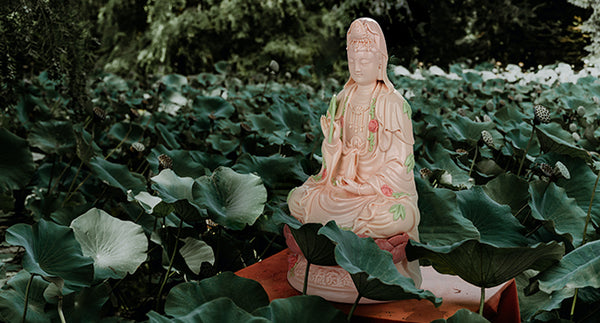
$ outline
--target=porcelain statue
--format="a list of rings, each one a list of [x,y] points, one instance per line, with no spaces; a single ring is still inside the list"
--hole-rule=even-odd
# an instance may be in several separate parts
[[[395,264],[400,273],[413,279],[418,288],[422,282],[418,261],[408,263],[403,250],[409,238],[418,241],[418,226],[420,218],[413,172],[414,163],[413,146],[414,142],[411,120],[411,108],[401,94],[395,90],[386,73],[388,55],[383,33],[377,22],[369,18],[359,18],[352,23],[347,33],[347,54],[350,78],[336,98],[326,116],[321,117],[321,127],[325,138],[322,144],[323,165],[318,175],[312,176],[301,186],[290,192],[288,203],[291,215],[303,223],[326,223],[332,219],[343,229],[351,230],[360,236],[372,237],[382,249],[392,252]],[[332,301],[353,303],[357,294],[349,275],[339,267],[334,266],[328,267],[311,265],[308,284],[308,294],[319,295]],[[297,289],[302,289],[306,261],[292,241],[290,248],[300,254],[292,256],[287,280]],[[290,241],[289,231],[286,238]]]

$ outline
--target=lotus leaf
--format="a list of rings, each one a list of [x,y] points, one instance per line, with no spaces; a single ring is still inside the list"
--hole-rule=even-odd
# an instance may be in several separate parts
[[[308,323],[319,322],[328,323],[341,322],[339,323],[347,322],[346,317],[343,313],[321,297],[306,295],[302,295],[285,298],[275,299],[267,306],[255,310],[252,314],[257,316],[261,316],[274,323],[284,323],[289,322]]]
[[[390,253],[379,248],[372,238],[360,238],[350,231],[341,230],[334,221],[330,221],[324,227],[319,230],[319,234],[323,234],[335,243],[335,259],[340,266],[349,272],[360,296],[376,300],[427,299],[437,307],[442,303],[441,298],[436,298],[431,292],[416,288],[413,280],[400,274],[394,264]]]
[[[165,304],[165,314],[175,317],[182,317],[193,311],[200,306],[214,300],[225,297],[233,302],[238,307],[245,311],[250,312],[269,304],[269,299],[267,294],[259,283],[253,280],[237,276],[231,272],[224,272],[219,275],[204,279],[199,282],[191,282],[181,283],[172,288],[167,297]]]
[[[184,259],[187,265],[191,271],[198,275],[200,274],[201,268],[202,263],[207,262],[214,265],[215,259],[213,249],[207,244],[203,241],[189,237],[183,240],[184,244],[179,250],[179,252]]]
[[[468,239],[479,239],[479,233],[473,224],[468,220],[462,216],[456,202],[456,193],[447,189],[435,189],[430,186],[421,178],[415,178],[419,197],[418,204],[421,216],[421,221],[419,225],[419,235],[421,240],[429,244],[442,246],[451,244]]]
[[[177,149],[181,148],[181,146],[178,142],[175,136],[173,135],[171,130],[161,123],[156,123],[155,125],[158,135],[160,136],[167,146],[173,149]]]
[[[558,186],[554,183],[546,183],[542,181],[536,181],[530,183],[529,191],[531,195],[530,205],[533,217],[543,222],[548,230],[564,237],[575,246],[579,246],[582,242],[586,216],[586,214],[576,203],[574,199],[568,197],[564,189]]]
[[[142,141],[143,138],[144,130],[140,125],[133,123],[120,122],[114,124],[108,132],[108,136],[115,138],[118,142],[122,142],[129,145],[133,143]]]
[[[71,224],[75,237],[80,244],[84,255],[91,257],[94,261],[95,280],[101,280],[107,278],[124,278],[128,273],[133,274],[137,269],[147,258],[148,241],[141,226],[130,221],[122,221],[99,209],[93,208],[76,219]]]
[[[306,180],[308,176],[303,170],[298,159],[283,156],[278,154],[266,157],[243,154],[238,160],[236,164],[233,168],[234,170],[246,173],[255,173],[259,175],[264,182],[265,186],[271,189],[290,189],[290,183],[301,183]]]
[[[527,270],[515,278],[517,285],[519,305],[522,321],[531,321],[539,314],[545,311],[550,311],[561,308],[562,301],[573,296],[573,290],[564,289],[553,292],[549,294],[539,290],[533,294],[529,295],[525,292],[526,288],[530,283],[530,279],[534,277],[538,272],[534,270]]]
[[[568,155],[577,158],[581,158],[588,162],[591,162],[591,155],[585,150],[575,146],[571,134],[561,128],[559,124],[551,123],[553,124],[540,125],[536,130],[540,143],[541,147],[544,152],[553,152],[559,154]]]
[[[161,198],[152,195],[147,192],[143,191],[134,196],[132,191],[128,191],[128,201],[137,201],[140,206],[144,209],[146,213],[151,214],[157,217],[164,217],[166,216],[175,210],[173,206],[165,202]]]
[[[514,174],[505,173],[498,176],[487,183],[483,188],[484,192],[497,203],[510,206],[513,214],[517,214],[528,202],[529,195],[528,192],[528,182]]]
[[[149,323],[171,323],[178,322],[185,323],[189,322],[208,323],[241,322],[258,323],[268,323],[268,320],[260,317],[256,317],[245,311],[239,307],[229,298],[222,297],[203,304],[184,315],[178,316],[172,319],[167,318],[151,310],[147,315],[150,318]]]
[[[444,124],[448,129],[448,133],[451,139],[455,141],[464,142],[466,141],[469,145],[474,146],[480,140],[482,131],[485,130],[489,131],[493,129],[494,125],[492,122],[477,122],[473,121],[468,118],[458,115],[453,118],[446,120]]]
[[[194,100],[192,105],[193,111],[200,115],[198,115],[199,122],[207,122],[211,119],[226,119],[230,118],[235,111],[235,108],[228,102],[221,97],[217,97],[197,96]]]
[[[598,274],[600,271],[600,239],[586,244],[572,251],[563,257],[561,261],[539,275],[539,288],[543,291],[549,293],[560,290],[565,288],[571,290],[578,288],[589,287],[600,288],[600,277]]]
[[[318,223],[307,223],[297,227],[297,222],[292,218],[288,216],[280,217],[287,220],[283,221],[289,226],[292,234],[302,253],[309,263],[324,266],[332,266],[337,264],[335,258],[334,252],[335,244],[326,237],[317,233],[324,226]]]
[[[89,257],[83,256],[81,246],[77,241],[71,228],[63,226],[42,219],[33,226],[21,223],[14,225],[6,231],[6,241],[13,245],[23,246],[26,251],[23,261],[23,268],[33,274],[51,277],[59,277],[65,280],[65,291],[77,290],[82,287],[89,286],[93,278],[93,260]]]
[[[453,315],[447,319],[440,319],[432,321],[431,323],[486,323],[490,323],[487,319],[482,316],[467,309],[460,309]]]
[[[473,185],[469,181],[468,169],[462,169],[454,162],[451,156],[454,152],[449,151],[440,145],[435,145],[431,150],[427,149],[428,153],[428,160],[424,159],[420,159],[419,162],[420,167],[425,167],[432,170],[441,169],[447,171],[451,176],[449,185],[458,187],[460,186],[465,187],[469,187]],[[429,162],[430,160],[434,162]]]
[[[107,161],[99,157],[95,157],[90,160],[89,165],[95,175],[102,181],[111,186],[121,189],[126,195],[129,190],[132,190],[135,195],[146,188],[146,182],[144,177],[137,173],[130,172],[126,165],[118,164]]]
[[[194,180],[190,177],[180,177],[174,173],[171,169],[164,169],[157,175],[151,178],[152,183],[152,188],[156,190],[162,200],[167,203],[173,203],[180,200],[186,200],[190,201],[194,200],[193,190]]]
[[[548,243],[542,243],[529,247],[497,247],[474,240],[469,240],[462,243],[453,245],[445,250],[410,241],[407,253],[409,260],[422,257],[431,261],[438,272],[446,274],[458,275],[464,280],[479,287],[490,288],[503,283],[516,276],[525,270],[531,268],[542,270],[560,259],[564,253],[564,247],[555,241]]]
[[[160,82],[164,84],[168,87],[170,87],[180,89],[183,87],[188,85],[188,81],[186,77],[182,75],[178,74],[170,74],[163,76],[160,80]]]
[[[209,215],[215,222],[229,229],[238,230],[242,229],[247,225],[252,225],[263,212],[267,197],[267,192],[259,176],[251,174],[240,174],[227,167],[218,167],[211,176],[202,176],[195,181],[199,185],[199,189],[194,191],[195,203],[208,209]]]
[[[72,123],[68,121],[40,121],[35,123],[28,137],[28,141],[30,142],[31,146],[36,147],[49,154],[64,154],[73,150],[75,141],[75,138],[73,130]]]
[[[206,142],[211,144],[211,146],[214,150],[219,151],[226,155],[232,152],[238,148],[240,144],[238,137],[233,137],[225,138],[224,134],[219,134],[213,133],[206,138]]]
[[[0,190],[6,190],[19,189],[27,185],[34,173],[35,169],[31,152],[27,141],[17,136],[2,128],[0,131]]]
[[[21,322],[23,317],[23,311],[25,304],[25,297],[27,286],[31,276],[27,271],[22,270],[9,280],[0,292],[0,320],[4,322]],[[44,308],[46,304],[43,294],[45,289],[49,284],[39,276],[35,276],[29,288],[28,299],[26,322],[39,323],[46,322],[50,323],[50,319],[45,313]]]
[[[158,173],[159,165],[158,156],[162,154],[169,156],[173,160],[172,170],[179,176],[196,178],[205,175],[205,169],[202,163],[198,162],[195,158],[192,151],[182,150],[168,150],[165,146],[160,145],[155,148],[154,147],[149,155],[148,154],[147,160],[150,165],[153,172]]]

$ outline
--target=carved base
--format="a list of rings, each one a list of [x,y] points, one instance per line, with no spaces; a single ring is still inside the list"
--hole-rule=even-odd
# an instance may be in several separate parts
[[[307,287],[307,295],[317,295],[322,297],[329,301],[344,303],[354,303],[358,295],[358,293],[350,276],[350,274],[339,266],[322,266],[311,264],[309,271],[309,277]],[[287,275],[288,281],[292,287],[299,291],[303,290],[304,278],[307,262],[303,255],[291,254],[288,259],[289,267]],[[385,301],[377,301],[362,297],[359,303],[363,304],[385,303]]]

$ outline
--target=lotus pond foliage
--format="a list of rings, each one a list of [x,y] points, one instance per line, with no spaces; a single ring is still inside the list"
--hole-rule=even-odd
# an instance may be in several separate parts
[[[94,76],[90,86],[93,109],[82,115],[57,88],[64,85],[42,73],[23,85],[18,102],[0,115],[0,218],[5,232],[0,297],[0,319],[10,322],[140,321],[161,322],[224,322],[347,321],[347,316],[319,297],[306,295],[270,301],[259,283],[232,274],[285,248],[281,230],[287,224],[310,263],[339,265],[350,272],[361,297],[385,300],[415,298],[438,305],[443,301],[429,291],[415,289],[411,280],[396,274],[388,252],[381,251],[370,238],[361,238],[330,223],[326,225],[302,225],[288,216],[286,201],[288,192],[321,169],[319,117],[326,112],[330,98],[343,86],[331,78],[316,82],[305,66],[292,79],[276,73],[246,83],[228,72],[226,63],[218,63],[215,72],[187,76],[172,74],[140,82],[105,73]],[[410,102],[415,136],[414,159],[421,214],[420,241],[410,241],[405,254],[443,273],[457,275],[484,290],[516,277],[522,321],[544,322],[560,318],[577,322],[592,322],[600,319],[600,265],[599,250],[600,200],[597,174],[600,170],[600,82],[594,69],[575,73],[567,66],[557,65],[526,73],[514,66],[504,69],[485,64],[474,69],[452,64],[447,73],[438,68],[410,71],[398,65],[388,72],[395,85]],[[482,316],[462,309],[446,322],[485,322]]]

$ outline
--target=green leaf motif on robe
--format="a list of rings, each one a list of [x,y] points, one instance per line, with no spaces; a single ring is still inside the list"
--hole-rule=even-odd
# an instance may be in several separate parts
[[[410,154],[406,159],[405,161],[405,165],[407,168],[407,173],[411,173],[412,172],[415,165],[415,163],[414,154]]]
[[[406,216],[405,209],[404,205],[400,204],[396,204],[392,206],[389,211],[393,214],[393,220],[396,221],[400,218],[403,220],[404,220]]]
[[[405,100],[404,99],[403,106],[403,110],[408,116],[410,119],[412,116],[412,109],[409,103]]]

